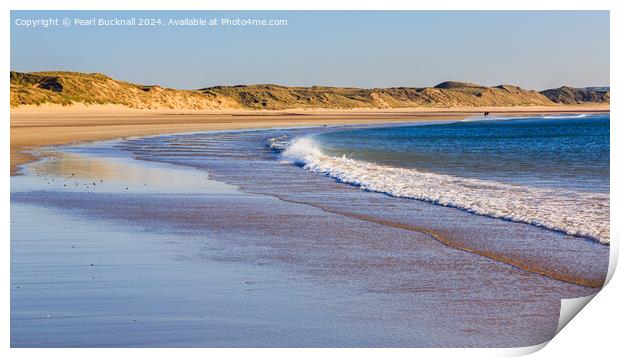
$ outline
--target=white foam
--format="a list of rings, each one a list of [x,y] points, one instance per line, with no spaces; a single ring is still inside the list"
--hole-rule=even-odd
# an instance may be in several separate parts
[[[533,187],[419,171],[414,169],[390,167],[352,159],[343,156],[338,158],[325,155],[318,144],[310,137],[303,137],[292,140],[282,153],[282,159],[301,165],[307,170],[332,177],[342,182],[358,186],[362,189],[384,193],[392,196],[416,199],[446,206],[460,208],[476,214],[530,224],[578,236],[590,238],[609,245],[609,195],[605,193],[594,193]]]
[[[547,119],[563,119],[584,118],[590,116],[592,116],[588,114],[578,114],[574,115],[547,115],[542,117],[542,118]]]
[[[467,117],[459,121],[464,122],[471,122],[494,121],[501,121],[517,119],[541,118],[546,119],[573,119],[584,118],[589,117],[594,115],[590,114],[569,114],[565,115],[559,114],[552,115],[547,115],[540,117],[516,116],[491,116],[481,117],[482,116]]]
[[[287,135],[283,135],[281,136],[268,139],[269,147],[272,149],[280,151],[284,150],[288,144],[289,143]]]
[[[504,116],[506,117],[498,116],[490,116],[484,117],[476,116],[474,117],[468,117],[461,120],[459,121],[462,122],[472,122],[493,121],[501,121],[515,119],[522,119],[525,117],[514,117]]]

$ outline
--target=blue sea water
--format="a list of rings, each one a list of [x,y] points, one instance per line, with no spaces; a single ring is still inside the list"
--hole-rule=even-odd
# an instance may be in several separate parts
[[[488,120],[461,122],[439,125],[375,128],[327,133],[315,138],[326,154],[334,156],[345,155],[350,158],[396,167],[410,168],[437,173],[544,187],[573,189],[586,191],[609,192],[609,177],[610,135],[609,114],[569,118],[538,117],[502,120]]]
[[[294,139],[283,153],[284,157],[292,160],[309,170],[331,176],[343,182],[356,185],[363,189],[460,208],[476,214],[523,222],[574,235],[591,238],[603,243],[609,242],[610,114],[593,115],[541,116],[534,117],[481,119],[439,124],[380,127],[338,131]]]

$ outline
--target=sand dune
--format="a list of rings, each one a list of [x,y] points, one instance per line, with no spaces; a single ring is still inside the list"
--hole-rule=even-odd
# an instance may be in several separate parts
[[[426,108],[522,106],[551,106],[561,104],[609,103],[609,95],[588,89],[572,89],[567,87],[539,92],[510,85],[501,85],[489,87],[476,84],[450,81],[441,83],[433,87],[402,87],[380,88],[330,87],[323,86],[295,87],[267,84],[207,87],[195,90],[177,90],[154,85],[135,84],[113,79],[103,74],[94,74],[71,72],[43,72],[27,73],[11,72],[11,106],[36,105],[48,103],[69,106],[77,104],[112,104],[137,109],[218,110],[253,109],[282,110],[299,109],[345,109],[368,108],[373,109]],[[571,90],[572,96],[566,94]]]

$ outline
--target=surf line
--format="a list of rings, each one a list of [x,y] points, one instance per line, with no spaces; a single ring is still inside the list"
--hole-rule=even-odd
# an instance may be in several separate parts
[[[525,271],[568,283],[590,288],[602,288],[604,284],[604,280],[590,279],[581,278],[542,268],[529,266],[526,263],[504,255],[487,251],[477,250],[470,248],[452,241],[440,234],[435,230],[419,226],[380,219],[367,215],[356,213],[336,210],[323,205],[289,199],[276,194],[271,195],[282,201],[296,204],[312,206],[328,213],[345,216],[346,217],[404,230],[416,232],[422,234],[435,240],[448,247],[490,259]]]

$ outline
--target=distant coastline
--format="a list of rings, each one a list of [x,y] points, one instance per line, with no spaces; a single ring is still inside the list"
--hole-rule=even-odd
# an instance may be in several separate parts
[[[328,87],[287,87],[275,85],[222,86],[191,90],[180,90],[134,84],[113,79],[105,75],[70,72],[45,72],[27,73],[11,72],[11,175],[17,174],[21,165],[37,159],[31,150],[45,146],[137,136],[192,131],[225,130],[303,126],[388,123],[454,119],[482,115],[486,112],[496,115],[522,115],[562,113],[597,113],[609,111],[609,88],[596,87],[580,89],[566,87],[538,92],[507,85],[488,87],[459,82],[445,82],[430,88],[397,88],[371,89]]]
[[[572,88],[567,86],[541,91],[527,90],[514,85],[482,86],[477,84],[451,81],[443,82],[433,87],[360,88],[315,86],[309,87],[290,87],[273,84],[265,84],[209,87],[193,90],[181,90],[166,88],[156,85],[142,85],[117,80],[103,74],[71,72],[36,72],[30,73],[10,72],[11,91],[11,108],[29,105],[53,104],[68,106],[79,104],[86,105],[115,105],[136,109],[215,110],[258,110],[329,109],[335,110],[352,109],[376,109],[478,107],[513,107],[609,104],[609,87]]]

